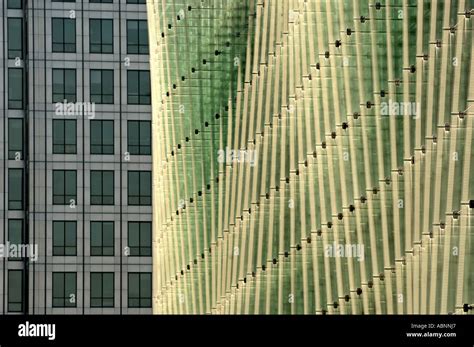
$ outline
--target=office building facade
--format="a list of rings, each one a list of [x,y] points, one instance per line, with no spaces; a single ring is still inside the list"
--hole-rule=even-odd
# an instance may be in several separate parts
[[[1,118],[0,126],[1,154],[0,245],[23,245],[23,253],[4,252],[0,260],[0,312],[4,314],[132,314],[151,313],[151,118],[147,21],[145,0],[4,0],[0,7],[2,47],[0,57],[2,84],[0,100]]]

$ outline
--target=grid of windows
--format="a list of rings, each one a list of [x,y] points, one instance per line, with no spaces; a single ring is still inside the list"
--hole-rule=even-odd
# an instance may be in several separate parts
[[[104,54],[109,53],[113,53],[113,19],[90,19],[89,23],[90,37],[89,35],[90,45],[90,53],[100,53]]]
[[[128,171],[128,204],[132,206],[138,206],[151,205],[151,171]]]
[[[23,210],[23,169],[8,169],[8,206],[9,210]]]
[[[91,171],[90,180],[90,201],[91,205],[114,205],[114,171]]]
[[[127,70],[127,103],[133,105],[149,105],[151,102],[150,75],[150,71],[140,70]]]
[[[77,298],[76,300],[77,292],[77,279],[76,273],[72,272],[53,272],[52,277],[53,284],[52,289],[52,307],[76,307],[77,303]]]
[[[128,121],[127,138],[128,148],[128,152],[133,155],[151,155],[151,121]]]
[[[90,101],[101,104],[113,104],[114,100],[114,75],[113,70],[90,70]]]
[[[70,119],[66,120],[62,119],[54,119],[53,122],[53,154],[76,154],[77,149],[76,138],[77,137],[76,130],[76,120],[72,120]]]
[[[90,120],[90,153],[92,154],[109,155],[114,154],[114,120]]]
[[[91,272],[90,277],[90,307],[114,307],[114,273],[110,272]]]
[[[69,102],[76,102],[76,69],[53,69],[52,72],[53,85],[52,88],[52,103],[68,101]]]
[[[152,290],[151,273],[140,272],[142,273],[128,273],[128,308],[147,308],[151,307],[151,294]]]
[[[90,256],[114,256],[114,221],[90,221]]]
[[[79,81],[84,84],[84,90],[90,89],[90,101],[99,104],[114,104],[114,86],[114,70],[103,68],[94,57],[89,74],[89,80],[81,77],[83,72],[68,65],[46,64],[47,83],[52,91],[46,98],[54,103],[73,103],[88,98],[77,91]],[[120,126],[112,120],[91,120],[89,130],[72,117],[65,119],[53,119],[46,129],[52,141],[47,144],[53,154],[78,154],[78,129],[87,138],[90,134],[90,154],[113,155],[115,151],[114,126]],[[76,3],[76,0],[51,0],[54,11],[44,21],[44,32],[48,33],[47,45],[36,49],[49,49],[55,53],[76,53],[83,39],[87,47],[87,38],[83,38],[78,30],[82,25],[69,16],[69,8],[62,14],[62,3]],[[83,189],[74,166],[61,167],[58,171],[49,166],[46,176],[52,189],[52,204],[57,205],[77,205],[78,190]],[[32,56],[25,38],[28,34],[26,26],[31,14],[25,10],[25,18],[19,18],[23,11],[12,11],[8,13],[17,17],[6,17],[5,28],[5,51],[7,59],[44,59]],[[51,231],[52,256],[77,256],[78,231],[76,222],[53,220]],[[28,104],[28,71],[11,61],[6,74],[9,109],[20,109],[36,106]],[[83,24],[89,26],[89,53],[112,54],[114,50],[114,19],[91,18]],[[8,160],[22,160],[29,157],[24,137],[28,135],[29,124],[13,112],[6,120],[5,139],[8,143]],[[52,307],[76,307],[77,272],[52,272],[52,294]],[[115,249],[114,221],[90,221],[90,254],[94,256],[114,256]],[[127,35],[122,41],[129,54],[149,54],[147,21],[139,19],[127,20],[125,15],[121,24]],[[114,205],[114,171],[90,171],[90,205]],[[26,169],[6,168],[8,210],[22,210],[28,202],[24,200],[25,190],[28,186],[28,177]],[[114,307],[114,273],[91,273],[91,307]],[[130,71],[126,76],[130,83],[123,83],[123,89],[129,85],[127,103],[138,105],[147,105],[151,104],[150,71]],[[151,121],[129,121],[128,126],[128,152],[134,155],[151,155]],[[128,228],[130,256],[151,256],[151,222],[130,222]],[[133,205],[151,205],[151,172],[131,172],[127,175],[131,182],[128,197]],[[20,312],[25,309],[23,288],[26,274],[15,270],[4,277],[8,280],[8,312]],[[138,300],[137,304],[132,303],[131,307],[151,307],[151,273],[137,274],[138,294],[129,298]],[[22,244],[28,235],[22,219],[8,219],[7,237],[10,244]],[[8,9],[22,9],[26,0],[4,0]],[[100,4],[118,3],[112,0],[86,0],[86,2]],[[126,0],[130,4],[145,4],[146,0]],[[62,160],[59,155],[45,160]],[[67,155],[67,161],[75,161],[74,157]],[[36,140],[29,144],[31,149],[37,144]],[[40,75],[35,89],[43,79]],[[136,13],[134,5],[128,8]],[[69,59],[73,65],[76,58]],[[119,232],[125,239],[126,233]],[[96,5],[90,9],[102,8]],[[112,9],[116,6],[103,6]],[[36,73],[31,69],[31,76]]]
[[[151,227],[151,222],[128,222],[128,246],[130,250],[130,256],[151,256],[152,252],[151,245],[151,236],[152,232]]]
[[[7,22],[8,30],[8,58],[11,59],[19,58],[22,59],[23,57],[23,18],[8,18]]]
[[[8,68],[8,109],[23,109],[23,68]]]
[[[58,205],[63,205],[76,204],[77,200],[77,179],[76,177],[77,175],[75,170],[53,170],[53,204]]]
[[[148,31],[147,20],[127,20],[127,54],[149,54]]]
[[[23,270],[8,270],[8,312],[23,312]]]
[[[23,119],[19,118],[9,118],[8,121],[8,159],[13,160],[21,160],[23,157]]]
[[[53,256],[75,256],[77,253],[77,226],[75,221],[53,221]]]
[[[52,52],[72,53],[76,53],[76,23],[75,19],[65,18],[52,18]]]

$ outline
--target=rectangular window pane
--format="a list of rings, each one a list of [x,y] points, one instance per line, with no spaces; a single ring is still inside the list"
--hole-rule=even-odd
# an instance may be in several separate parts
[[[130,256],[151,256],[151,222],[128,222],[128,246],[130,250]]]
[[[139,205],[140,200],[138,199],[140,198],[139,189],[140,184],[139,181],[139,172],[135,171],[131,171],[129,172],[128,173],[128,204],[131,205]]]
[[[101,36],[102,40],[102,53],[113,53],[113,20],[111,19],[102,20]]]
[[[140,135],[139,130],[140,130],[139,125],[139,121],[128,121],[128,129],[127,133],[128,137],[127,136],[128,144],[128,150],[130,154],[134,155],[139,154]]]
[[[135,205],[147,206],[151,205],[151,171],[128,171],[128,204],[132,206]]]
[[[128,104],[142,104],[147,105],[151,103],[151,94],[150,79],[150,75],[149,71],[135,70],[129,70],[127,73],[127,100]]]
[[[90,225],[91,251],[91,256],[114,256],[114,223],[111,221],[101,222],[103,221],[92,221]]]
[[[106,120],[102,121],[102,153],[105,154],[113,154],[114,152],[114,122],[111,120]]]
[[[22,9],[22,1],[24,0],[8,0],[7,3],[7,8],[10,9]]]
[[[92,171],[90,177],[90,201],[91,205],[100,205],[102,202],[102,172],[100,171]]]
[[[65,233],[65,227],[64,222],[53,222],[53,255],[64,255]]]
[[[22,18],[8,18],[8,58],[13,59],[17,58],[23,59],[23,22]]]
[[[151,273],[128,273],[128,307],[133,308],[144,308],[151,307],[151,293],[152,289],[151,278]]]
[[[113,19],[90,19],[89,25],[90,35],[90,53],[113,53]]]
[[[139,256],[140,233],[139,228],[139,222],[129,222],[128,225],[128,246],[130,250],[130,255],[133,256]]]
[[[8,312],[23,312],[23,296],[24,292],[23,283],[23,270],[9,270],[8,273]]]
[[[64,19],[64,52],[70,52],[68,53],[76,52],[76,24],[75,19]]]
[[[23,109],[23,70],[20,68],[9,68],[8,71],[8,109]]]
[[[20,245],[18,244],[23,244],[23,220],[21,219],[9,219],[8,222],[8,240],[11,244]]]
[[[24,244],[23,227],[23,220],[21,219],[9,219],[8,222],[8,240],[11,245],[20,245]],[[19,253],[14,257],[10,257],[8,258],[10,261],[15,260],[19,260],[23,259],[21,254]]]
[[[53,256],[77,256],[77,226],[75,221],[53,221]]]
[[[139,23],[139,54],[149,54],[149,48],[148,29],[148,25],[146,20],[140,20]]]
[[[112,171],[104,171],[103,174],[103,178],[102,176],[103,181],[102,190],[103,188],[102,195],[102,204],[105,205],[113,205],[114,203],[114,172]]]
[[[90,306],[93,307],[101,307],[102,303],[102,274],[100,273],[91,273],[90,276]]]
[[[69,102],[76,102],[76,70],[74,69],[65,69],[64,72],[64,99],[68,101]]]
[[[55,119],[53,122],[53,154],[76,154],[76,136],[77,138],[76,129],[76,120],[62,120]]]
[[[65,303],[65,307],[76,307],[77,295],[77,290],[76,285],[77,287],[76,278],[76,273],[65,273],[65,285],[64,283],[65,290],[64,294],[65,300],[64,305]]]
[[[151,278],[151,274],[149,273],[141,273],[140,276],[140,306],[143,307],[151,307],[151,297],[152,289]]]
[[[114,78],[114,74],[113,70],[103,70],[102,73],[102,87],[103,99],[103,103],[107,104],[111,104],[115,101],[113,99],[114,93],[114,82],[113,84]]]
[[[53,120],[53,154],[63,154],[64,152],[65,135],[64,128],[64,120]]]
[[[114,100],[114,74],[113,70],[90,70],[90,101],[103,104],[113,104]]]
[[[151,172],[143,171],[141,172],[140,173],[140,205],[151,205]]]
[[[53,52],[62,52],[64,48],[63,46],[64,34],[63,19],[61,18],[53,18],[52,21],[52,48]]]
[[[75,53],[76,51],[76,24],[75,19],[65,18],[52,18],[52,52]]]
[[[140,154],[145,155],[151,155],[151,121],[141,121],[140,124],[140,141],[141,139],[140,146]]]
[[[101,23],[100,19],[90,19],[89,24],[89,32],[90,48],[90,52],[93,53],[100,53],[101,51]]]
[[[72,199],[76,200],[77,185],[76,172],[77,171],[75,171],[69,170],[65,171],[65,187],[66,201],[68,202]]]
[[[148,33],[147,20],[127,20],[127,53],[132,54],[148,54],[149,52]]]
[[[93,154],[102,154],[102,121],[91,120],[90,123],[90,153]]]
[[[76,273],[68,272],[53,272],[53,286],[52,295],[53,307],[76,307],[77,295],[76,289],[77,289],[76,277]]]
[[[135,155],[151,155],[151,121],[128,121],[128,150],[130,154]]]
[[[19,118],[9,118],[8,121],[8,159],[13,160],[23,160],[23,120]]]
[[[90,181],[90,201],[91,205],[114,205],[114,171],[91,171]]]
[[[76,102],[77,97],[76,92],[76,69],[53,69],[52,72],[52,102],[54,103],[61,102],[59,103],[68,102]]]
[[[129,69],[128,73],[127,86],[127,90],[128,104],[138,104],[139,102],[139,72],[137,71],[130,71]]]
[[[102,239],[103,255],[106,256],[110,256],[114,255],[114,223],[112,222],[103,222],[102,229]]]
[[[151,223],[149,222],[141,222],[140,227],[140,256],[151,256],[152,250],[152,236]]]
[[[102,222],[91,222],[90,225],[90,252],[91,256],[101,256],[102,254]]]
[[[139,286],[139,274],[137,273],[129,273],[128,276],[128,307],[139,307],[139,297],[140,293]]]
[[[101,92],[102,79],[102,75],[100,70],[91,70],[90,73],[90,94],[91,102],[99,102],[99,104],[102,100],[101,98],[102,90]]]
[[[151,104],[151,95],[150,76],[150,72],[148,71],[140,71],[140,77],[139,84],[140,90],[139,99],[139,103],[143,105],[147,105]]]
[[[23,209],[23,169],[8,169],[8,208],[11,210],[19,210]]]
[[[114,307],[114,273],[91,273],[90,281],[91,291],[91,298],[90,296],[91,307]]]
[[[139,50],[138,24],[138,20],[127,20],[127,53],[132,54],[137,54]]]
[[[65,153],[68,154],[76,154],[77,152],[76,145],[77,145],[76,141],[77,139],[76,124],[76,120],[66,120],[65,123]]]
[[[65,200],[64,196],[65,192],[65,175],[64,171],[62,171],[56,170],[58,171],[53,171],[53,203],[56,204],[65,204]]]
[[[64,205],[69,205],[72,201],[77,204],[77,195],[76,197],[77,189],[76,184],[77,186],[76,170],[53,170],[53,204]]]
[[[110,120],[91,120],[90,125],[90,148],[91,154],[98,154],[105,155],[114,154],[114,121]]]

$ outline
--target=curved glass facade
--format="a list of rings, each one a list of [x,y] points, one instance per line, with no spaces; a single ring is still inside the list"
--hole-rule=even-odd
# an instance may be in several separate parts
[[[474,104],[473,5],[471,1],[418,1],[412,0],[375,2],[339,0],[148,0],[153,114],[153,305],[155,313],[301,314],[372,314],[465,313],[465,305],[474,303],[473,243],[474,203],[473,140]]]

